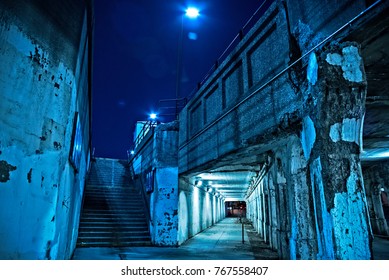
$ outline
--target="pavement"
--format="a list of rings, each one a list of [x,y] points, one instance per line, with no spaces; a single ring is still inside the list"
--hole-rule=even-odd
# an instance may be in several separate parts
[[[251,224],[245,222],[244,231],[244,243],[242,243],[242,226],[237,218],[225,218],[224,220],[198,234],[187,241],[179,247],[127,247],[123,248],[117,247],[106,247],[76,248],[72,259],[75,260],[274,260],[278,259],[277,253],[269,248],[254,230]],[[389,238],[382,236],[375,236],[372,247],[374,260],[389,260]]]
[[[373,253],[373,259],[376,260],[389,260],[389,237],[387,236],[381,236],[375,235],[377,236],[374,236],[372,249]]]
[[[75,260],[244,260],[267,259],[278,259],[277,253],[271,250],[268,245],[263,242],[250,224],[245,223],[244,228],[244,244],[242,241],[242,226],[237,218],[226,218],[215,225],[194,236],[179,247],[132,247],[120,248],[118,247],[76,248],[72,259]],[[261,248],[261,253],[254,252],[253,248]]]

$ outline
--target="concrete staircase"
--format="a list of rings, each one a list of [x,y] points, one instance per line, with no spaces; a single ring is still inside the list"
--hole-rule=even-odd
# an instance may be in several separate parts
[[[129,171],[126,167],[126,161],[97,158],[92,164],[85,190],[83,208],[81,216],[77,245],[79,247],[121,247],[144,246],[150,246],[150,236],[148,228],[148,221],[145,214],[145,206],[141,195],[138,188],[130,184],[129,175]]]

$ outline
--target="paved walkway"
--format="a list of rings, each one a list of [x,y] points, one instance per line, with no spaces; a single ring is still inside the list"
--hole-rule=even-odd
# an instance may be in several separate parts
[[[389,237],[385,236],[375,236],[375,237],[373,240],[373,256],[374,260],[389,260]]]
[[[190,239],[179,247],[138,247],[116,248],[102,247],[104,248],[76,248],[73,258],[75,260],[253,260],[257,259],[264,260],[269,260],[278,259],[276,252],[270,250],[269,246],[262,241],[251,225],[245,224],[244,243],[242,243],[242,236],[241,225],[236,218],[227,218]],[[373,256],[374,260],[389,260],[389,238],[376,236],[373,241]]]
[[[242,244],[242,227],[237,218],[227,218],[190,239],[179,247],[138,247],[116,248],[76,248],[73,258],[75,260],[244,260],[267,259],[278,259],[277,254],[269,249],[267,244],[263,243],[253,229],[251,225],[245,224],[244,241]],[[253,248],[261,248],[260,252],[253,253]]]

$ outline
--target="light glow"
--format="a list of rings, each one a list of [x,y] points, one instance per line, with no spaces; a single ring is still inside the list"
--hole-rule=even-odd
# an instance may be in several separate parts
[[[155,120],[157,118],[157,114],[153,113],[152,113],[149,115],[150,119]]]
[[[200,14],[199,15],[199,11],[198,9],[193,7],[190,7],[186,9],[185,14],[188,17],[193,19],[197,18]]]

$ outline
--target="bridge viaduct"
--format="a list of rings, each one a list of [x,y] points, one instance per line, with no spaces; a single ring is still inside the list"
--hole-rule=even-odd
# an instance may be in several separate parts
[[[177,122],[158,125],[137,147],[132,162],[135,173],[154,177],[153,191],[149,197],[153,222],[151,228],[154,244],[169,245],[180,244],[226,216],[225,201],[246,201],[246,215],[264,240],[284,259],[370,259],[373,234],[388,235],[388,228],[380,198],[382,191],[388,191],[389,120],[388,87],[388,3],[384,1],[314,1],[278,0],[273,2],[225,60],[215,69],[180,113]]]

